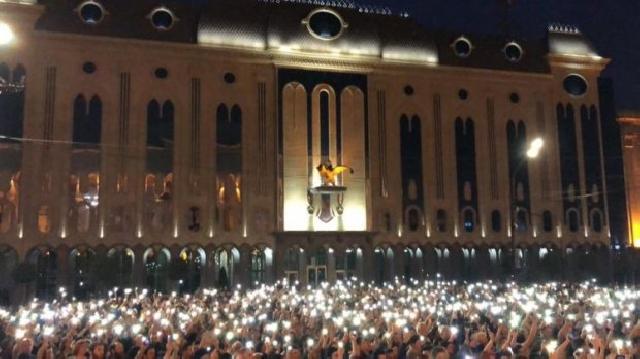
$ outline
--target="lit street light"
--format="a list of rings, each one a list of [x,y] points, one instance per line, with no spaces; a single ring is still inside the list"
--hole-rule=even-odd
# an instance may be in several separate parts
[[[510,190],[510,199],[511,231],[512,244],[513,266],[514,275],[517,267],[516,242],[515,239],[518,225],[517,216],[518,209],[517,206],[517,176],[519,172],[525,165],[529,159],[534,159],[538,157],[544,145],[544,140],[538,136],[530,142],[526,152],[526,157],[522,157],[512,174]]]

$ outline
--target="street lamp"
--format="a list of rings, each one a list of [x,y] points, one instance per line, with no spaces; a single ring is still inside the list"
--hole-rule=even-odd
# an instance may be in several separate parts
[[[530,142],[525,156],[521,158],[513,172],[510,184],[510,203],[511,225],[512,252],[513,258],[513,268],[514,274],[517,267],[516,242],[515,238],[517,230],[517,203],[516,205],[517,197],[517,176],[519,172],[527,163],[529,159],[534,159],[538,157],[544,145],[544,140],[538,136]]]

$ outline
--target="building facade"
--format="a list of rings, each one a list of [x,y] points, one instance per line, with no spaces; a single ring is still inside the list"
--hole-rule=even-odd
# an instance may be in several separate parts
[[[144,286],[167,292],[178,283],[188,290],[223,282],[248,285],[284,277],[310,284],[352,276],[380,282],[394,278],[460,277],[469,279],[517,273],[532,278],[592,270],[591,274],[606,276],[610,233],[602,150],[597,79],[609,60],[600,57],[578,29],[551,25],[546,39],[532,41],[429,31],[404,14],[345,2],[239,0],[192,6],[180,2],[147,0],[131,4],[110,0],[22,2],[0,2],[0,20],[13,32],[13,40],[0,48],[0,73],[5,91],[0,95],[2,217],[0,224],[5,289],[14,285],[9,272],[21,261],[36,266],[35,295],[49,298],[59,285],[72,288],[78,296],[99,285]],[[343,173],[319,173],[318,165],[349,166]],[[532,142],[538,145],[535,159],[526,154]]]

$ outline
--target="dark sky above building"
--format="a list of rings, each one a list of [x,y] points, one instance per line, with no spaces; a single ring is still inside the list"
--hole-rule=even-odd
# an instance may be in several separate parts
[[[509,27],[515,35],[530,38],[541,38],[545,36],[548,23],[559,23],[577,26],[593,43],[601,56],[611,58],[612,62],[602,76],[613,78],[616,96],[616,106],[618,110],[631,110],[640,111],[640,1],[636,0],[513,0],[514,4],[509,11]],[[501,34],[504,30],[504,0],[393,0],[359,0],[361,4],[387,5],[395,9],[406,9],[412,17],[428,27],[472,33],[489,34]]]

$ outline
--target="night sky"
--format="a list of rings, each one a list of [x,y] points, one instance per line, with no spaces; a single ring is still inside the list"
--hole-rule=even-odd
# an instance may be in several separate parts
[[[613,78],[616,96],[616,106],[618,111],[631,110],[640,111],[640,1],[636,0],[516,0],[509,13],[510,30],[517,36],[528,38],[544,38],[548,23],[559,23],[577,26],[593,43],[601,56],[607,57],[613,60],[602,76]],[[429,28],[452,30],[469,33],[488,34],[499,34],[503,32],[504,16],[502,0],[358,0],[361,4],[384,5],[396,10],[405,8],[411,16]]]

